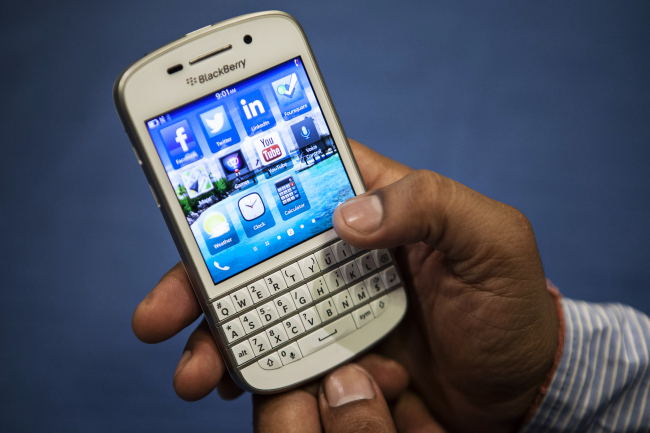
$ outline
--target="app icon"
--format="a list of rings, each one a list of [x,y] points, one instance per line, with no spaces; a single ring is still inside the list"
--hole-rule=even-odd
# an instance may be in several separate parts
[[[298,145],[301,149],[315,142],[320,140],[320,135],[317,130],[314,123],[313,119],[309,117],[305,117],[304,119],[290,126],[295,140]]]
[[[198,164],[188,169],[181,172],[181,178],[190,198],[194,198],[207,192],[213,189],[214,187],[211,182],[210,177],[204,166],[200,162]]]
[[[210,215],[206,217],[203,223],[204,229],[209,235],[210,239],[216,238],[224,235],[230,231],[230,225],[227,220],[225,216],[220,212],[214,211]]]
[[[307,112],[312,109],[307,98],[306,98],[304,90],[297,73],[294,72],[279,79],[271,83],[274,90],[274,94],[281,112],[284,119],[288,120],[297,116],[302,113]]]
[[[219,159],[222,167],[226,176],[227,180],[232,180],[238,177],[240,177],[249,172],[248,166],[241,150],[237,150],[233,152],[220,158]]]
[[[201,158],[203,155],[187,120],[183,120],[160,130],[163,141],[169,155],[172,166],[176,169],[189,164]]]
[[[239,209],[243,218],[247,221],[251,221],[260,217],[265,213],[265,207],[263,201],[258,193],[252,193],[240,199],[238,203]]]
[[[228,117],[225,111],[225,107],[222,105],[199,115],[205,127],[208,136],[213,137],[217,135],[222,134],[230,130],[232,127]]]
[[[271,212],[266,212],[267,207],[261,190],[257,190],[249,193],[238,201],[238,206],[241,217],[241,224],[247,236],[251,238],[275,226],[275,221]]]
[[[272,132],[272,133],[255,139],[254,142],[255,148],[259,156],[261,162],[265,167],[285,158],[287,154],[286,150],[281,140],[278,132]]]
[[[238,97],[237,99],[240,116],[246,130],[248,136],[252,136],[263,131],[271,128],[276,125],[276,122],[269,105],[260,89],[256,89]]]
[[[280,214],[283,220],[287,220],[296,216],[310,209],[310,204],[305,194],[298,177],[294,174],[277,181],[275,184],[276,194],[273,194]]]
[[[209,252],[212,256],[221,251],[231,247],[239,243],[239,238],[235,229],[224,207],[217,211],[217,207],[211,207],[202,214],[196,225],[196,230],[200,230],[202,234]],[[215,266],[222,270],[227,270],[228,266],[219,267],[215,261]]]
[[[280,181],[275,184],[276,190],[280,198],[282,205],[286,205],[300,198],[300,194],[292,177],[288,177]]]

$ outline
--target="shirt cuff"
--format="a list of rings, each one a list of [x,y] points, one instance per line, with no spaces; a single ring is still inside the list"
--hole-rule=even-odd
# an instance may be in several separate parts
[[[648,397],[650,386],[650,377],[648,348],[650,340],[650,321],[647,316],[627,306],[619,304],[595,304],[558,297],[566,327],[565,337],[561,358],[548,387],[540,392],[541,403],[523,429],[522,433],[584,431],[637,431],[650,427],[650,415]]]

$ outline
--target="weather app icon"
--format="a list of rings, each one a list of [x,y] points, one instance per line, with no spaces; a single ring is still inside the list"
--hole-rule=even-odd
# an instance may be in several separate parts
[[[220,212],[215,211],[210,213],[210,215],[206,217],[203,223],[204,229],[209,236],[210,239],[213,239],[222,236],[226,234],[230,231],[230,225],[227,220],[225,216]]]
[[[312,109],[307,99],[304,90],[296,72],[294,72],[270,83],[273,87],[275,96],[283,117],[286,121]]]
[[[231,118],[230,118],[225,105],[220,105],[208,111],[199,114],[201,125],[206,135],[211,151],[216,153],[230,146],[240,142],[240,137],[233,125]]]

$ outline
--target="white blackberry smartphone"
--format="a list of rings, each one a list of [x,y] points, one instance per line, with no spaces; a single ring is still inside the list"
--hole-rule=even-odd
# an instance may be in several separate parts
[[[339,240],[331,225],[335,206],[366,190],[307,40],[299,24],[288,14],[273,11],[247,15],[199,29],[153,52],[131,65],[118,77],[114,89],[115,104],[152,191],[178,249],[188,275],[230,373],[240,386],[255,393],[273,393],[304,383],[353,358],[390,332],[406,313],[406,298],[399,272],[390,250],[362,251]]]

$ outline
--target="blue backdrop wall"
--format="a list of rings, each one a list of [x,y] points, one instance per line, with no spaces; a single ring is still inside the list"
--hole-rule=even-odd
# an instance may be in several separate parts
[[[435,170],[522,210],[533,222],[547,274],[567,296],[595,301],[622,301],[650,313],[650,55],[650,3],[643,1],[538,2],[480,1],[363,2],[150,0],[137,2],[118,0],[107,2],[4,2],[0,5],[2,149],[0,228],[0,321],[2,344],[0,431],[251,431],[250,396],[224,403],[214,394],[198,403],[185,403],[174,395],[171,379],[188,333],[154,347],[139,342],[130,332],[131,311],[178,257],[117,117],[111,98],[112,81],[129,62],[191,30],[238,15],[265,9],[282,9],[296,16],[306,29],[347,134],[410,166]]]

